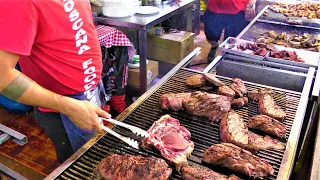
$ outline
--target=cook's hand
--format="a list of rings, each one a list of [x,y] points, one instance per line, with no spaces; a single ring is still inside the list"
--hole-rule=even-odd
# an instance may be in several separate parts
[[[251,21],[255,16],[256,15],[255,8],[255,3],[249,3],[246,7],[245,13],[245,17],[247,21]]]
[[[111,118],[111,115],[104,111],[100,108],[94,105],[87,101],[81,101],[74,99],[70,98],[66,98],[67,104],[65,111],[64,109],[64,114],[68,116],[70,120],[74,123],[80,128],[86,130],[95,130],[98,132],[102,132],[101,125],[98,118],[99,116],[105,118]]]

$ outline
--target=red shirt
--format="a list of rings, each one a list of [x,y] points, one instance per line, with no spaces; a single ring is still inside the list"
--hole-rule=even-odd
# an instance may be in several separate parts
[[[0,49],[13,53],[21,55],[19,63],[23,72],[24,73],[43,87],[56,93],[63,95],[71,95],[86,91],[95,87],[100,79],[102,68],[101,51],[96,31],[93,22],[91,8],[89,0],[0,0]]]
[[[249,2],[249,0],[208,0],[207,9],[215,13],[226,14],[236,14],[246,9],[246,6]]]

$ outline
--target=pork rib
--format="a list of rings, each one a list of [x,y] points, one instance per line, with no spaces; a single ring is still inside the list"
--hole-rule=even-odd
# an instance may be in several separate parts
[[[234,175],[228,176],[217,173],[208,168],[201,166],[184,166],[182,169],[182,179],[185,180],[241,180],[236,176]]]
[[[285,148],[284,144],[281,142],[268,136],[261,136],[254,133],[250,131],[248,133],[249,140],[249,144],[244,148],[249,150],[253,152],[255,152],[261,150],[266,150],[270,149],[277,150],[284,150]]]
[[[246,93],[247,95],[247,89],[244,83],[241,79],[237,78],[233,78],[232,81],[232,85],[231,83],[230,88],[234,90],[236,94],[236,96],[241,97],[243,97]]]
[[[203,74],[205,79],[210,83],[216,86],[221,87],[219,86],[224,86],[225,84],[217,78],[216,78],[215,74],[207,73],[205,73]]]
[[[102,160],[98,166],[98,172],[102,179],[107,180],[130,180],[134,179],[145,180],[168,180],[172,173],[172,169],[168,165],[163,159],[152,157],[146,157],[130,155],[123,155],[113,154]]]
[[[286,128],[284,124],[266,115],[254,115],[248,122],[248,127],[253,129],[257,129],[262,131],[270,135],[273,135],[280,138],[285,138],[286,134]]]
[[[249,105],[248,104],[248,98],[246,97],[242,97],[240,98],[234,99],[232,103],[232,106],[238,108],[245,106]]]
[[[271,95],[267,93],[267,94],[262,95],[259,100],[258,107],[260,113],[266,115],[267,115],[275,119],[282,121],[286,117],[286,113],[282,110],[280,106],[278,106]]]
[[[220,86],[218,89],[218,93],[219,95],[223,95],[231,98],[232,100],[235,96],[235,91],[227,86]]]
[[[187,78],[186,80],[186,84],[191,87],[200,87],[205,85],[207,81],[206,80],[203,75],[204,74],[195,74],[197,75],[193,75]]]
[[[252,100],[255,101],[259,101],[260,97],[265,94],[272,94],[275,92],[271,89],[267,88],[263,88],[258,90],[253,90],[248,93],[248,97]]]
[[[191,93],[168,93],[170,94],[165,94],[160,97],[160,105],[162,109],[168,110],[170,109],[176,111],[185,109],[183,107],[183,102],[188,99],[191,95]]]
[[[191,134],[185,127],[181,126],[179,120],[178,120],[167,115],[161,117],[158,121],[154,122],[150,129],[148,130],[149,136],[142,140],[142,148],[150,148],[154,147],[159,150],[162,156],[169,161],[175,165],[177,171],[179,172],[182,166],[188,165],[187,159],[191,154],[194,148],[194,143],[190,140]]]
[[[206,150],[204,154],[203,159],[206,163],[212,164],[218,166],[222,166],[234,171],[244,174],[250,177],[258,178],[265,177],[269,175],[273,175],[274,171],[271,165],[267,162],[255,156],[251,153],[235,145],[228,143],[217,144],[213,145]]]
[[[188,113],[195,115],[207,117],[211,119],[212,121],[217,122],[222,118],[224,114],[228,112],[231,108],[231,103],[229,98],[228,97],[214,94],[209,94],[205,92],[203,92],[197,91],[192,93],[190,98],[183,103],[184,107]]]

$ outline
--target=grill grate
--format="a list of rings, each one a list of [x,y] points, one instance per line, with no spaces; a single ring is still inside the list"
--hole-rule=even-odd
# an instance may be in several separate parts
[[[220,143],[219,132],[219,125],[209,123],[208,118],[195,116],[189,114],[183,111],[175,112],[162,110],[159,106],[159,98],[161,94],[168,93],[191,92],[196,90],[187,87],[184,82],[187,77],[196,73],[185,70],[181,70],[171,78],[145,101],[132,112],[124,121],[126,123],[137,126],[146,130],[151,127],[152,123],[160,118],[162,115],[169,114],[173,117],[178,119],[182,125],[186,127],[191,133],[191,139],[195,144],[195,148],[189,159],[189,165],[202,164],[202,156],[206,148],[210,147],[213,144]],[[97,174],[95,172],[96,167],[101,160],[107,156],[114,153],[123,154],[132,154],[146,156],[153,156],[161,158],[160,153],[154,150],[148,150],[142,149],[139,151],[128,146],[124,143],[109,134],[103,137],[63,172],[56,179],[99,179]],[[287,130],[287,139],[289,135],[300,98],[300,94],[285,92],[277,90],[274,97],[278,105],[285,109],[288,116],[287,117],[284,122]],[[275,175],[267,177],[266,179],[276,179],[280,166],[284,151],[268,150],[266,151],[259,151],[257,156],[269,162],[275,170]],[[257,104],[249,100],[249,106],[235,111],[243,116],[244,120],[247,122],[249,118],[258,113],[258,108]],[[139,141],[142,138],[134,136],[131,132],[126,129],[116,126],[114,130],[126,136],[129,136]],[[215,171],[229,175],[230,171],[223,168],[211,167]],[[246,84],[249,91],[255,89],[262,88],[258,85]],[[179,179],[181,178],[180,174],[174,173],[173,172],[172,179]],[[227,79],[221,79],[228,85],[232,82]],[[215,93],[217,89],[213,89],[210,93]]]

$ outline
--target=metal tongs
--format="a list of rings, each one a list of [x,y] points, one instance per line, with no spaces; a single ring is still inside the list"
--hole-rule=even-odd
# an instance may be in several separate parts
[[[149,137],[149,133],[146,131],[140,128],[127,124],[123,123],[113,119],[108,119],[100,117],[99,116],[99,121],[101,124],[101,128],[107,132],[125,142],[129,145],[134,148],[139,149],[139,143],[133,139],[121,135],[107,127],[103,125],[102,121],[106,121],[120,126],[126,128],[130,130],[137,135],[143,137]]]

